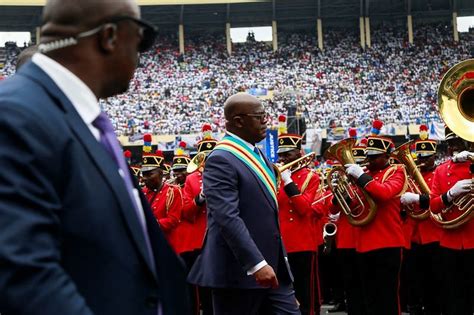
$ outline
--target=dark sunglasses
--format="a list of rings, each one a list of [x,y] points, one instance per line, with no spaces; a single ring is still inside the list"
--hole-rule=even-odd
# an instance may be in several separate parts
[[[155,42],[157,34],[158,33],[157,28],[146,22],[146,21],[129,16],[117,16],[111,18],[107,20],[104,24],[109,23],[118,23],[122,21],[132,21],[140,27],[142,39],[140,43],[138,48],[139,52],[143,53],[152,48]]]

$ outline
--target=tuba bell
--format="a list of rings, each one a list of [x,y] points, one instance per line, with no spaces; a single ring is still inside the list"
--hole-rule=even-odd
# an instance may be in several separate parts
[[[355,181],[352,177],[346,175],[344,167],[340,166],[335,166],[328,174],[326,178],[326,182],[338,204],[348,218],[349,223],[355,226],[363,226],[371,222],[376,215],[377,207],[374,201],[365,190],[358,187]],[[352,148],[357,140],[350,138],[341,141],[333,145],[327,149],[324,155],[325,159],[333,159],[338,161],[341,165],[350,164],[356,164],[352,152]],[[337,185],[334,190],[331,183],[333,178],[337,178]],[[346,197],[349,197],[352,201],[351,205],[347,204]]]
[[[187,173],[190,174],[194,172],[199,170],[201,172],[204,167],[206,158],[206,153],[204,152],[199,152],[192,158],[187,167]]]
[[[417,166],[411,154],[410,149],[410,145],[412,144],[412,140],[401,145],[394,150],[391,154],[391,158],[403,164],[409,176],[407,176],[408,190],[413,193],[420,194],[430,194],[430,190],[422,175]],[[422,210],[417,206],[406,206],[407,214],[414,219],[419,220],[423,220],[429,217],[430,209]]]
[[[438,100],[439,112],[446,125],[458,136],[470,142],[474,142],[474,59],[468,59],[457,64],[447,71],[440,84],[438,91]],[[437,224],[446,229],[454,229],[460,227],[474,217],[474,188],[471,192],[460,196],[454,199],[452,205],[438,214],[431,213],[431,217]],[[447,219],[447,213],[450,213],[451,219]],[[473,185],[474,187],[474,174],[472,174]],[[474,160],[472,158],[470,163],[474,164]]]

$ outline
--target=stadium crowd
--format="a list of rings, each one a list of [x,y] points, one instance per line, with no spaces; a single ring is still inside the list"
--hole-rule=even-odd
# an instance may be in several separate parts
[[[161,35],[153,51],[141,55],[140,63],[128,93],[100,102],[109,115],[119,135],[146,132],[157,134],[182,134],[197,133],[204,122],[211,122],[216,133],[224,128],[222,104],[227,97],[238,91],[246,91],[253,88],[267,91],[271,97],[264,101],[273,125],[277,124],[278,115],[287,113],[288,107],[296,105],[310,127],[323,128],[336,125],[341,127],[368,125],[375,117],[387,123],[419,123],[439,120],[436,107],[437,87],[444,71],[457,62],[470,57],[469,48],[474,42],[472,33],[460,33],[460,43],[453,42],[451,26],[438,25],[417,25],[414,29],[414,45],[408,43],[406,28],[381,27],[372,29],[372,48],[361,50],[358,32],[345,29],[325,30],[323,52],[319,51],[314,34],[294,33],[279,33],[279,50],[274,54],[270,46],[264,43],[251,41],[243,44],[234,44],[232,57],[226,54],[225,37],[211,34],[186,34],[185,56],[179,55],[177,37]],[[2,72],[7,76],[13,73],[10,60]]]

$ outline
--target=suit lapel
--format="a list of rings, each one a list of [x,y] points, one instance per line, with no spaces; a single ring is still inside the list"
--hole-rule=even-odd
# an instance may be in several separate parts
[[[39,67],[32,63],[30,63],[22,68],[27,68],[21,73],[34,80],[39,84],[43,86],[48,93],[64,111],[66,121],[75,135],[78,141],[83,147],[113,192],[117,200],[126,223],[137,246],[139,251],[143,256],[150,270],[153,270],[146,247],[144,234],[123,179],[120,176],[116,164],[100,143],[94,137],[75,109],[70,101],[51,79]]]

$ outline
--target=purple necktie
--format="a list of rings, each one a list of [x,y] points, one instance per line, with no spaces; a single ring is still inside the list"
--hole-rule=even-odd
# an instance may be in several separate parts
[[[143,218],[141,206],[140,208],[137,202],[133,190],[134,190],[128,166],[123,156],[122,150],[117,139],[114,129],[109,119],[106,114],[102,112],[93,122],[92,125],[100,131],[100,142],[116,163],[123,176],[124,182],[139,220],[144,235],[150,261],[151,261],[153,270],[155,265],[147,229],[146,224],[141,218]]]

